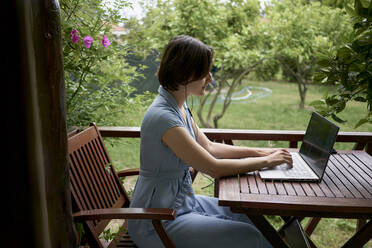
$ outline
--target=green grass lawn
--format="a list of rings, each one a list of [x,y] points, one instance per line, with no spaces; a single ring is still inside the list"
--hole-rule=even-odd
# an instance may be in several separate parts
[[[304,110],[299,109],[299,94],[296,84],[279,82],[258,82],[246,81],[237,91],[247,86],[264,87],[271,90],[271,94],[262,98],[255,98],[232,102],[225,115],[219,122],[219,128],[239,129],[300,130],[305,130],[311,113],[314,109],[306,105]],[[356,221],[352,220],[326,219],[322,219],[312,236],[314,243],[320,247],[341,247],[344,242],[354,233]],[[126,168],[134,168],[139,167],[139,139],[121,139],[105,138],[106,146],[115,166],[118,170]],[[340,117],[348,120],[345,124],[338,124],[340,127],[340,131],[365,131],[372,132],[372,125],[364,125],[356,129],[354,127],[358,120],[364,116],[366,112],[366,105],[359,103],[349,103],[344,112],[340,114]],[[194,183],[194,190],[196,194],[213,195],[213,185],[210,177],[199,173]],[[124,116],[119,116],[121,126],[140,126],[140,124],[146,108],[140,108],[142,109],[130,112]],[[307,93],[306,104],[321,98],[325,91],[332,91],[333,89],[325,86],[311,85]],[[272,142],[249,141],[245,142],[234,142],[238,145],[242,145],[254,147],[288,147],[288,142]],[[132,192],[136,177],[125,179],[125,187]],[[188,100],[189,107],[196,113],[198,100]],[[342,144],[336,143],[335,149],[351,149],[353,144]],[[278,218],[270,217],[270,221],[278,227],[281,223]],[[365,247],[372,248],[372,240]],[[216,106],[217,110],[221,108],[220,104]],[[199,121],[194,113],[194,115],[198,124]],[[257,93],[254,87],[252,93]]]

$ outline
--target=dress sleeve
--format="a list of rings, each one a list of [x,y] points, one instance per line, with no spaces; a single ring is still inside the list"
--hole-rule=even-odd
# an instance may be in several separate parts
[[[174,113],[170,113],[165,112],[167,113],[162,113],[159,117],[156,124],[157,127],[161,138],[166,130],[167,130],[174,127],[183,127],[185,126],[183,121],[182,121],[181,117]]]

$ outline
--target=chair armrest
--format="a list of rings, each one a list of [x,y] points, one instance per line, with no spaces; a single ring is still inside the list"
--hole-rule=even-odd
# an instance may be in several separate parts
[[[139,175],[139,168],[131,168],[133,169],[128,169],[122,170],[117,172],[119,178],[128,176]]]
[[[176,216],[175,210],[166,208],[109,208],[105,209],[100,209],[80,211],[72,215],[75,221],[97,220],[104,219],[141,219],[164,220],[174,220]]]

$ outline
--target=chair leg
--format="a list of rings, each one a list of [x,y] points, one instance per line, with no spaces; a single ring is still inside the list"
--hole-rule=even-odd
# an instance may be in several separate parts
[[[321,218],[319,217],[314,217],[310,219],[305,228],[305,230],[306,234],[310,237],[313,232],[315,229],[318,223],[320,222]]]
[[[168,248],[174,248],[176,247],[165,231],[163,225],[162,225],[160,220],[152,220],[152,223],[158,235],[162,241],[165,247]]]

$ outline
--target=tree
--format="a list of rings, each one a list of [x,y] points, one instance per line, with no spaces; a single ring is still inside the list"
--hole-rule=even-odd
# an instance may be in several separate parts
[[[129,97],[134,90],[129,84],[133,79],[141,76],[136,72],[136,68],[128,64],[125,58],[128,53],[128,49],[122,40],[115,40],[110,31],[112,26],[125,21],[118,11],[129,4],[126,0],[116,0],[111,2],[111,5],[105,4],[103,0],[61,0],[62,33],[66,91],[67,121],[68,126],[79,125],[85,125],[94,120],[98,124],[114,125],[117,122],[115,117],[118,112],[122,112],[134,107],[141,102],[140,97]]]
[[[336,115],[344,110],[348,102],[353,101],[366,103],[366,116],[360,119],[356,126],[356,128],[363,124],[367,123],[372,124],[372,65],[371,61],[372,55],[372,0],[355,0],[354,8],[347,7],[348,12],[354,24],[354,31],[351,42],[344,44],[341,48],[331,47],[328,51],[324,51],[321,58],[318,62],[320,67],[315,77],[316,81],[323,84],[335,84],[337,87],[337,91],[335,94],[325,95],[323,99],[312,102],[319,112],[326,116],[331,116],[336,122],[346,122]]]
[[[262,24],[266,26],[267,37],[273,50],[273,59],[277,60],[281,64],[284,76],[287,80],[297,82],[300,98],[299,108],[303,109],[305,105],[305,100],[308,86],[312,81],[313,75],[316,68],[317,55],[318,51],[326,49],[332,46],[337,46],[346,40],[348,36],[352,31],[350,22],[346,19],[343,10],[330,8],[316,3],[304,4],[300,2],[282,0],[275,2],[265,10],[265,15],[269,22]]]
[[[133,49],[147,52],[153,49],[161,51],[171,38],[177,35],[184,34],[195,37],[214,48],[215,53],[214,58],[214,65],[219,69],[215,77],[218,83],[216,87],[208,92],[204,97],[200,98],[197,113],[202,126],[207,127],[218,127],[218,121],[222,118],[230,104],[232,95],[237,87],[242,81],[264,58],[266,51],[260,48],[260,32],[255,28],[256,24],[259,20],[259,1],[247,1],[239,0],[223,2],[216,0],[177,0],[173,1],[158,1],[157,6],[149,8],[146,17],[142,20],[143,24],[131,22],[134,32],[128,36],[132,36]],[[217,101],[223,93],[225,95],[220,112],[216,113],[215,108]],[[207,102],[210,102],[208,106],[208,110],[204,111]],[[138,42],[138,37],[142,37],[141,43]]]
[[[343,8],[348,4],[349,4],[354,0],[300,0],[299,2],[303,3],[304,4],[309,4],[313,2],[318,2],[322,4],[320,5],[324,5],[329,7],[338,8]],[[297,1],[299,0],[295,0]]]

